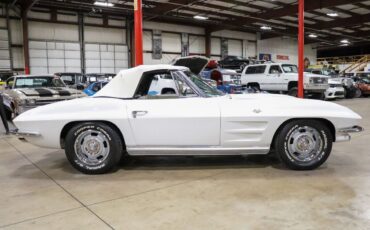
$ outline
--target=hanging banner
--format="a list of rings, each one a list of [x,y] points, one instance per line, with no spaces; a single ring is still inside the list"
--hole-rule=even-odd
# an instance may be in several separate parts
[[[224,38],[221,38],[221,55],[222,59],[228,56],[228,39]]]
[[[152,58],[155,59],[162,59],[162,36],[161,31],[157,30],[153,30],[152,39]]]
[[[289,60],[289,56],[285,55],[277,55],[276,58],[278,60]]]
[[[182,33],[181,36],[181,55],[182,57],[187,56],[189,56],[189,35],[186,33]]]

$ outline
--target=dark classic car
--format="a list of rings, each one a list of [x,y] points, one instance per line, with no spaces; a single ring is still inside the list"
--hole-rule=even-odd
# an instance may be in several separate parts
[[[61,73],[56,73],[53,75],[60,77],[63,81],[68,87],[80,90],[83,90],[86,86],[86,79],[83,74],[79,73],[67,72],[59,72]]]
[[[221,68],[230,69],[236,70],[241,72],[244,68],[245,66],[249,65],[251,61],[248,59],[238,56],[226,56],[226,57],[218,62]]]

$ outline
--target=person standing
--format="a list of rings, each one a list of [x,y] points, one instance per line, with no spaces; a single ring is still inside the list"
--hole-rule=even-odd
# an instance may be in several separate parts
[[[9,128],[5,112],[3,101],[3,97],[1,93],[0,94],[0,113],[1,119],[2,121],[7,134],[9,133]]]

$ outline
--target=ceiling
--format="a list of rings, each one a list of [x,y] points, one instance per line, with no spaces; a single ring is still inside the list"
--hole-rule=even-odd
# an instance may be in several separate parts
[[[223,1],[215,0],[143,0],[143,16],[145,20],[168,22],[205,27],[209,32],[226,29],[250,32],[259,32],[262,39],[285,36],[292,37],[297,37],[297,13],[298,9],[297,0],[227,0]],[[306,43],[317,43],[317,48],[344,46],[340,41],[345,39],[349,41],[351,45],[362,45],[370,43],[370,0],[319,0],[311,1],[305,0],[305,23]],[[13,5],[19,5],[23,7],[54,8],[68,10],[74,10],[97,14],[126,16],[133,17],[133,1],[115,0],[108,0],[114,7],[105,7],[93,5],[96,0],[10,0]],[[205,20],[193,19],[196,15],[209,18]],[[329,17],[327,13],[337,13],[337,17]],[[272,30],[262,30],[260,26],[268,26]],[[309,34],[315,34],[318,38],[310,38]],[[106,2],[107,0],[97,0]]]

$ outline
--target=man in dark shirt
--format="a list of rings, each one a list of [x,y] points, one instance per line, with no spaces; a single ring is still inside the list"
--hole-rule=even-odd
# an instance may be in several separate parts
[[[9,129],[7,120],[4,107],[3,101],[3,97],[1,93],[0,94],[0,113],[1,119],[2,121],[7,134],[9,133]]]

